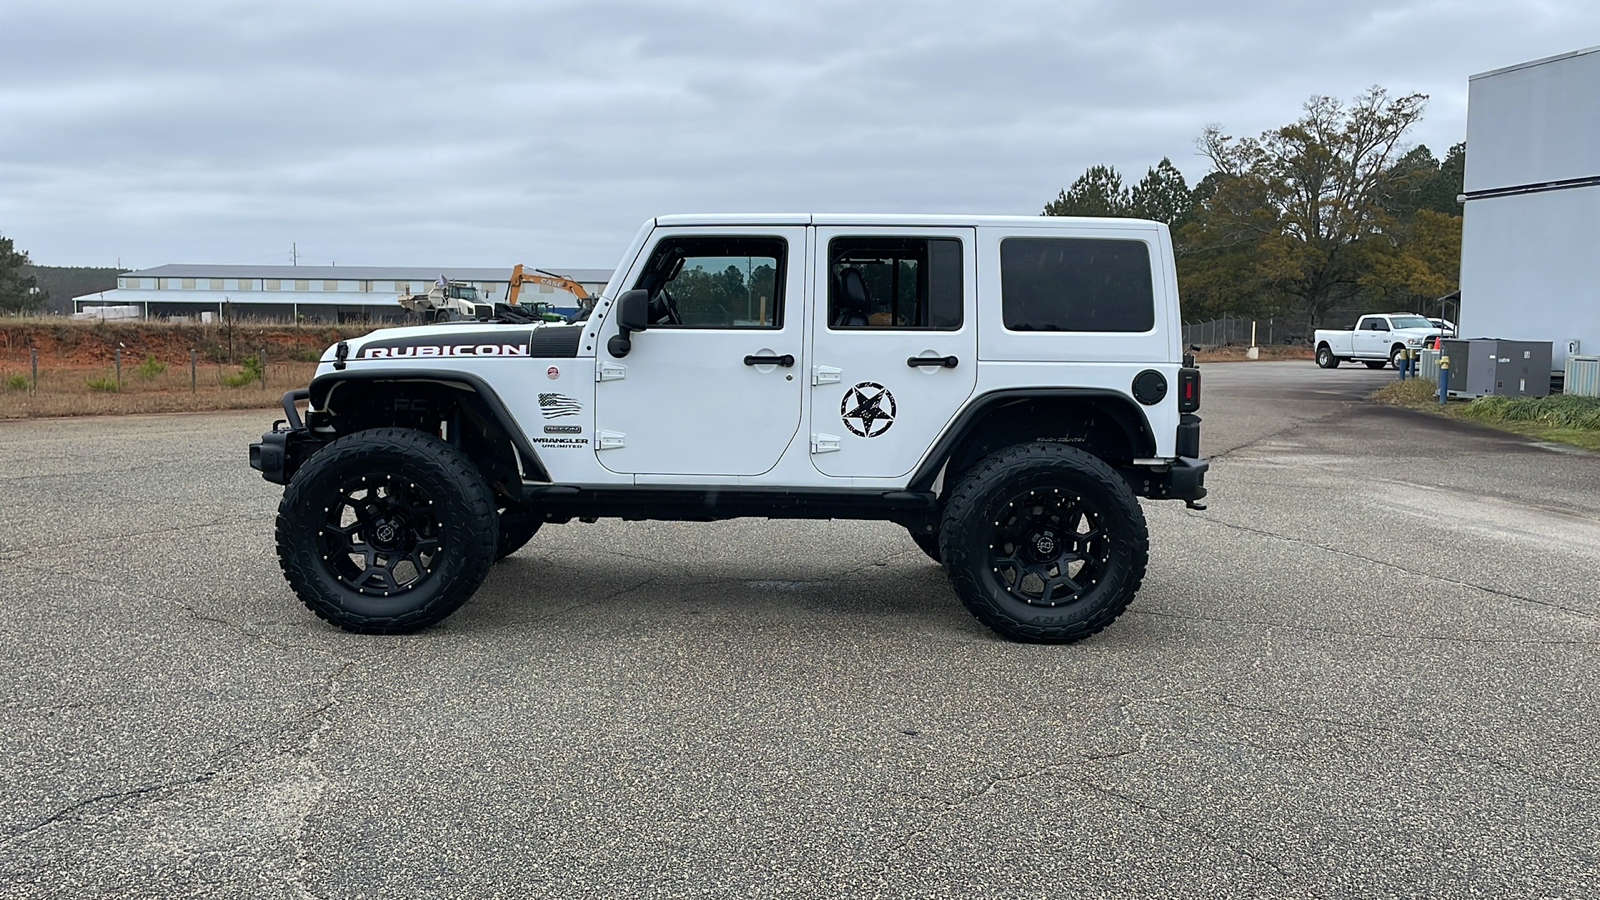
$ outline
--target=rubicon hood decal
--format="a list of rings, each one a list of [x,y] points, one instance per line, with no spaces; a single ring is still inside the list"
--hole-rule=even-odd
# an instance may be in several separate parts
[[[492,331],[418,335],[399,338],[373,340],[364,344],[354,355],[354,359],[382,359],[448,357],[513,357],[526,358],[530,356],[529,340],[532,332],[524,331]]]

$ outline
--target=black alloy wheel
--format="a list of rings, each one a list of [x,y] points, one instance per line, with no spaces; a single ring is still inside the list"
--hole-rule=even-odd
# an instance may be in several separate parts
[[[1013,640],[1040,643],[1070,643],[1092,636],[1115,620],[1131,602],[1144,575],[1148,559],[1148,530],[1138,501],[1124,476],[1104,461],[1080,449],[1051,441],[1014,445],[987,457],[965,473],[946,503],[940,535],[941,556],[957,596],[972,615],[999,634]]]
[[[387,596],[419,587],[432,575],[442,544],[443,527],[431,509],[435,501],[413,483],[392,473],[379,476],[352,476],[341,483],[318,531],[318,549],[331,575],[342,584],[360,593]]]
[[[1029,605],[1051,608],[1078,601],[1098,584],[1104,575],[1109,556],[1109,545],[1102,512],[1090,500],[1058,488],[1039,488],[1020,493],[1011,500],[992,529],[988,555],[991,569],[999,587],[1011,596]]]
[[[488,574],[499,541],[498,516],[491,488],[469,455],[432,435],[410,429],[383,428],[357,432],[337,439],[305,462],[292,478],[279,505],[276,533],[280,565],[294,593],[318,616],[350,632],[378,634],[407,633],[439,622],[467,601]]]

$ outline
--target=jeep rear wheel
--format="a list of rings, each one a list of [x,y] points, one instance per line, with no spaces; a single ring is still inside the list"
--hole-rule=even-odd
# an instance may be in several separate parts
[[[480,585],[493,562],[499,536],[494,495],[480,472],[467,455],[434,436],[410,429],[384,428],[357,432],[335,441],[304,464],[291,481],[280,504],[276,531],[280,564],[295,594],[318,616],[350,632],[380,634],[405,633],[437,623],[461,606]]]
[[[1146,570],[1149,538],[1141,508],[1124,479],[1100,459],[1060,444],[1023,444],[994,453],[969,471],[948,501],[940,536],[941,552],[957,595],[972,614],[995,632],[1014,640],[1039,643],[1070,643],[1089,637],[1110,624],[1131,603]]]
[[[908,529],[913,542],[931,559],[936,563],[942,563],[939,546],[939,535],[937,531],[930,532]]]

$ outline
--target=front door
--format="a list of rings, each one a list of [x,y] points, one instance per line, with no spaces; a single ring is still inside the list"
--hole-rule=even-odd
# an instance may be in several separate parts
[[[664,228],[640,258],[647,261],[624,287],[650,291],[650,327],[632,336],[630,353],[620,359],[610,356],[604,343],[598,348],[595,414],[597,460],[612,472],[645,475],[752,476],[771,470],[795,436],[801,420],[806,257],[806,236],[804,227],[764,227],[747,229]]]
[[[970,228],[892,228],[818,227],[813,270],[813,350],[806,375],[812,395],[808,432],[814,466],[825,475],[845,477],[894,477],[908,474],[975,389],[977,366],[975,231]]]

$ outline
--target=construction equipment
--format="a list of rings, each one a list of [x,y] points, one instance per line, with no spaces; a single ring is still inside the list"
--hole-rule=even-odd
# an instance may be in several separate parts
[[[482,302],[476,287],[469,283],[456,281],[448,281],[442,277],[426,294],[399,295],[398,301],[401,306],[430,323],[466,319],[484,320],[494,314],[494,304]]]
[[[536,269],[527,269],[520,263],[513,268],[509,284],[506,304],[517,307],[521,286],[527,282],[557,288],[573,294],[577,299],[581,317],[593,307],[594,300],[578,282],[568,277]],[[551,304],[532,301],[523,301],[522,306],[537,315],[548,320],[560,321],[565,318],[555,313]]]

